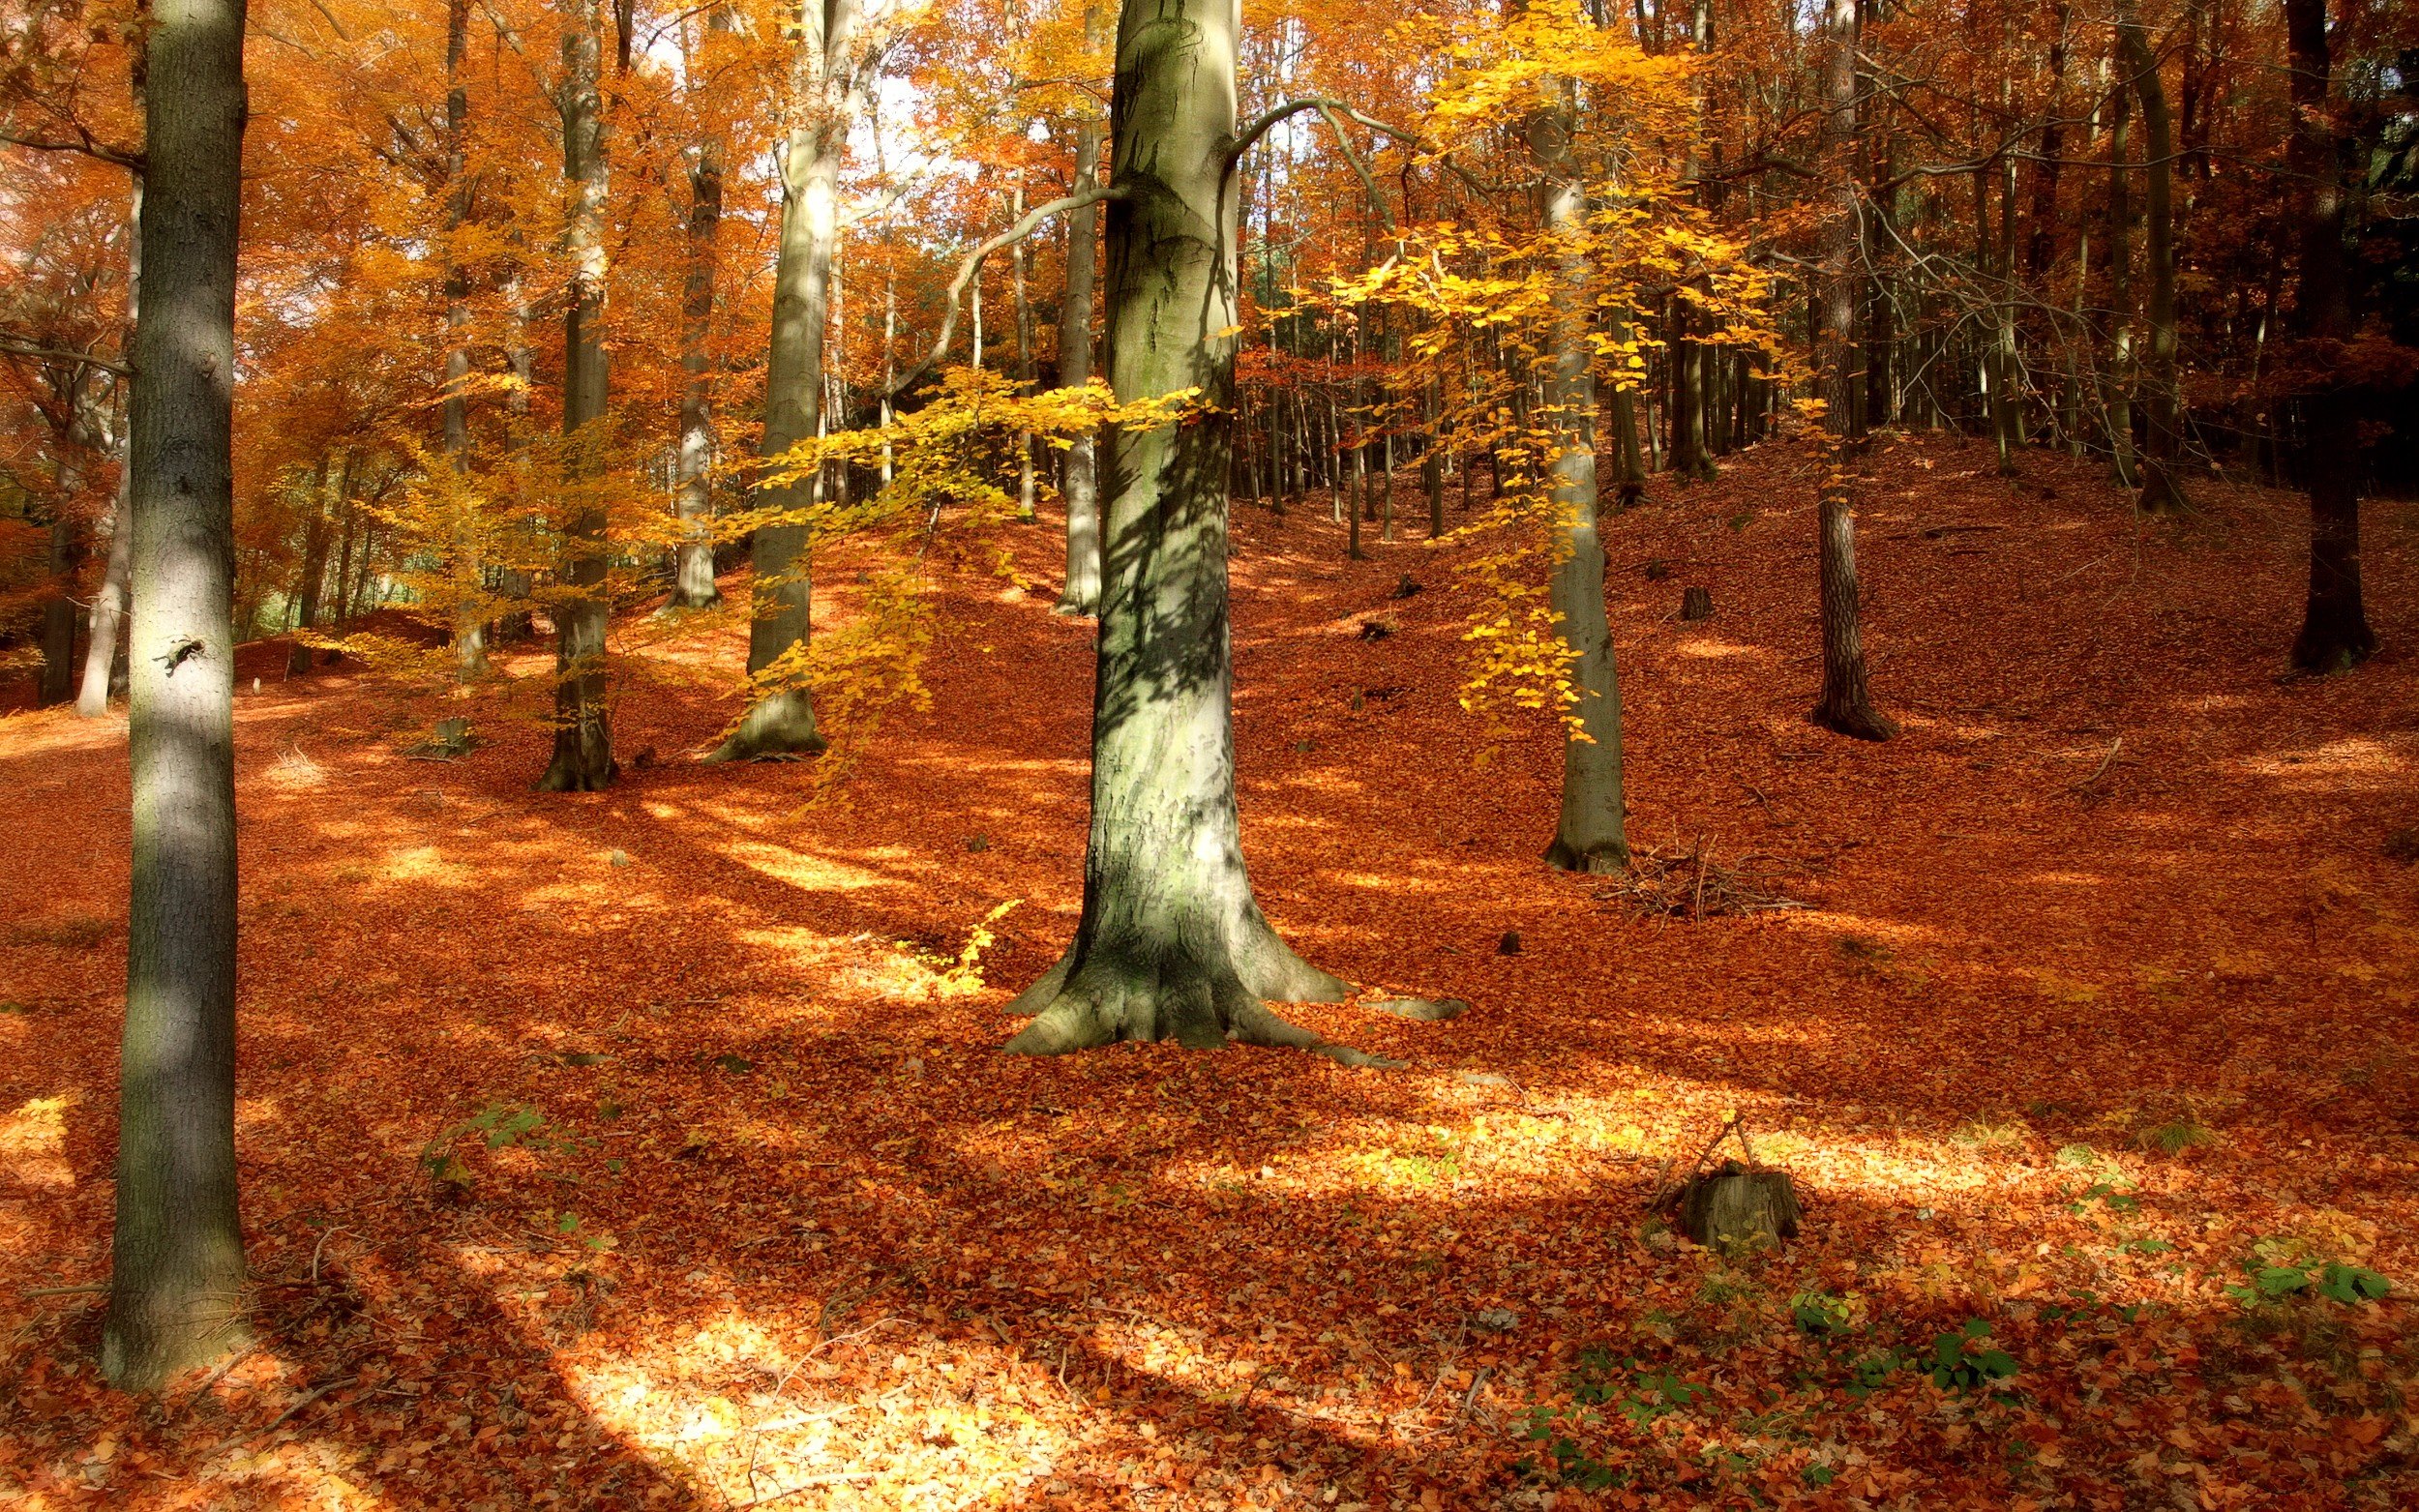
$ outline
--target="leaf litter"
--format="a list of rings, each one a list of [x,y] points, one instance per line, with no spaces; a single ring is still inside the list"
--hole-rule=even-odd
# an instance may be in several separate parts
[[[126,857],[123,726],[44,713],[0,722],[0,768],[20,799],[2,868],[24,915],[0,945],[0,1498],[35,1507],[2381,1507],[2408,1504],[2419,1424],[2412,1331],[2418,876],[2391,849],[2412,826],[2419,683],[2397,649],[2346,679],[2278,681],[2298,593],[2298,499],[2212,484],[2200,522],[2146,527],[2082,465],[2028,455],[2054,506],[1986,479],[1978,448],[1931,439],[1884,450],[1863,511],[1876,693],[1907,733],[1867,748],[1812,729],[1811,480],[1770,447],[1607,521],[1613,562],[1684,561],[1719,610],[1679,622],[1674,583],[1615,567],[1633,836],[1706,836],[1692,858],[1646,847],[1655,914],[1540,866],[1560,761],[1550,724],[1477,724],[1456,708],[1464,542],[1377,544],[1356,564],[1316,512],[1236,510],[1237,739],[1247,848],[1262,904],[1305,955],[1382,994],[1469,998],[1447,1024],[1305,1004],[1301,1023],[1412,1064],[1358,1073],[1310,1056],[1132,1046],[1054,1062],[1002,1060],[1000,1005],[1063,947],[1080,903],[1090,635],[1031,593],[970,571],[952,588],[928,672],[933,709],[891,714],[830,799],[809,766],[651,764],[601,796],[532,796],[543,732],[507,726],[443,768],[407,760],[395,738],[442,715],[343,667],[238,698],[244,1008],[239,1116],[254,1330],[246,1353],[146,1403],[98,1386],[96,1282],[105,1271]],[[1684,1244],[1646,1208],[1659,1172],[1739,1114],[1807,1200],[1804,1232],[1781,1254],[1723,1256]],[[693,750],[728,717],[705,677],[667,675],[615,712],[627,749]],[[2413,512],[2382,502],[2367,543],[2381,639],[2409,645]],[[1769,869],[1788,910],[1695,905],[1707,846]],[[730,662],[744,623],[729,612],[645,653],[704,669]],[[1044,526],[1013,537],[1022,561],[1054,559]]]

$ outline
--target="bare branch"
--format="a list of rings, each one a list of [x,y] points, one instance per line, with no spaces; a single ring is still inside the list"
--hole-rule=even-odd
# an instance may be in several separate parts
[[[963,259],[948,288],[945,312],[939,336],[930,353],[889,386],[887,396],[893,399],[910,388],[943,358],[953,337],[962,297],[984,258],[1030,236],[1049,217],[1111,199],[1123,199],[1128,193],[1122,186],[1100,185],[1033,208],[1003,231],[979,245]]]
[[[48,362],[66,362],[86,365],[125,377],[132,377],[133,371],[129,366],[87,352],[41,346],[7,338],[0,338],[0,353]]]
[[[26,136],[0,127],[0,142],[35,151],[78,153],[140,173],[144,165],[141,153],[118,148],[102,141],[79,125],[75,127],[76,140],[58,140]]]

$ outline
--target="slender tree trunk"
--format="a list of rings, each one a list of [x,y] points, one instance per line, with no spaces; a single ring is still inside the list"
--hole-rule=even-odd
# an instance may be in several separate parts
[[[2146,255],[2151,282],[2148,309],[2148,433],[2140,483],[2140,508],[2155,515],[2173,515],[2190,508],[2177,477],[2181,449],[2181,400],[2177,371],[2176,284],[2171,158],[2173,147],[2170,114],[2158,62],[2149,50],[2129,0],[2120,0],[2118,41],[2142,108],[2147,160]]]
[[[689,167],[690,206],[687,227],[687,265],[682,312],[682,389],[673,502],[680,528],[670,608],[705,609],[722,601],[715,578],[711,469],[715,451],[711,344],[719,270],[719,231],[728,143],[717,127],[699,142]],[[730,8],[717,4],[707,15],[708,36],[732,30]]]
[[[1120,400],[1132,401],[1197,387],[1211,409],[1199,422],[1112,432],[1094,709],[1090,826],[1082,916],[1068,953],[1011,1008],[1039,1015],[1005,1047],[1013,1053],[1057,1053],[1131,1038],[1213,1048],[1234,1041],[1320,1049],[1351,1061],[1366,1060],[1278,1019],[1263,1000],[1340,1000],[1350,989],[1303,962],[1278,938],[1254,901],[1241,852],[1235,796],[1229,638],[1227,499],[1237,317],[1236,182],[1223,163],[1236,125],[1237,0],[1137,0],[1122,9],[1113,106],[1114,181],[1127,192],[1107,212],[1107,375]]]
[[[1826,221],[1817,364],[1832,435],[1818,509],[1818,559],[1823,657],[1823,693],[1811,718],[1824,726],[1861,739],[1882,740],[1896,734],[1896,726],[1872,706],[1861,636],[1861,604],[1856,566],[1852,474],[1866,443],[1855,417],[1855,385],[1849,337],[1856,305],[1855,252],[1860,206],[1847,154],[1856,130],[1859,29],[1857,0],[1827,0],[1830,52],[1827,60],[1825,143],[1837,160],[1829,169],[1837,181],[1838,201]]]
[[[448,85],[444,135],[448,190],[446,262],[447,333],[442,409],[442,450],[459,485],[466,482],[470,463],[467,402],[472,359],[468,344],[470,278],[457,246],[471,213],[473,190],[466,163],[467,87],[462,74],[466,50],[469,0],[448,0],[446,67]],[[485,676],[488,670],[488,627],[491,611],[483,582],[485,569],[482,536],[474,520],[464,518],[458,528],[451,562],[457,597],[453,611],[452,643],[458,680],[467,683]]]
[[[108,525],[109,548],[105,574],[90,612],[88,636],[76,701],[78,716],[97,719],[106,712],[125,613],[132,560],[133,531],[131,524],[130,490],[131,469],[122,466],[115,501]]]
[[[215,1353],[240,1332],[245,1262],[238,1210],[234,1132],[237,893],[233,739],[233,499],[231,441],[235,285],[244,115],[243,0],[154,0],[144,45],[148,79],[141,319],[136,327],[128,460],[134,585],[131,718],[133,848],[111,1283],[102,1347],[102,1372],[122,1389],[147,1391]]]
[[[296,631],[313,631],[317,627],[326,564],[330,513],[324,491],[331,468],[324,460],[308,494],[310,514],[305,528],[305,547],[296,600]],[[288,655],[287,676],[307,675],[312,668],[314,652],[304,637],[298,634]],[[340,482],[338,498],[344,498],[349,490]],[[349,471],[349,458],[343,470]]]
[[[806,0],[792,63],[790,126],[780,155],[784,184],[762,454],[769,461],[821,433],[824,349],[842,160],[847,133],[846,71],[859,15],[857,0]],[[801,519],[760,525],[753,546],[755,606],[747,666],[758,684],[754,701],[732,735],[707,758],[713,761],[820,753],[826,745],[816,725],[804,662],[811,636],[812,603],[809,526]],[[821,472],[808,478],[761,489],[758,498],[765,507],[802,512],[818,500]]]
[[[558,96],[570,220],[567,241],[576,274],[566,304],[563,415],[570,500],[553,610],[557,635],[555,738],[552,762],[536,786],[546,791],[597,791],[609,786],[614,775],[604,663],[609,617],[607,516],[599,490],[607,443],[608,364],[603,329],[608,257],[605,219],[607,165],[599,69],[601,27],[598,0],[579,0],[561,39],[564,76]]]
[[[75,635],[77,617],[71,592],[73,575],[79,559],[73,501],[82,489],[84,458],[90,442],[81,421],[83,374],[79,371],[66,400],[77,416],[69,423],[58,449],[54,477],[56,502],[47,532],[47,567],[56,590],[44,604],[40,635],[41,659],[37,686],[38,707],[66,702],[75,691]]]
[[[1030,393],[1034,380],[1034,325],[1028,280],[1029,248],[1026,240],[1019,240],[1010,247],[1011,278],[1017,348],[1016,377],[1019,393]],[[1032,434],[1028,430],[1019,430],[1016,441],[1019,459],[1019,492],[1018,520],[1029,523],[1036,519],[1036,476]],[[1021,186],[1013,192],[1010,215],[1011,225],[1024,217],[1026,197]]]
[[[1062,492],[1066,517],[1065,581],[1055,610],[1065,615],[1088,616],[1097,613],[1100,588],[1100,527],[1095,435],[1089,431],[1074,438],[1065,455]],[[1060,382],[1066,388],[1087,384],[1092,373],[1092,315],[1100,207],[1096,202],[1072,211],[1067,217],[1064,277],[1059,336]],[[1096,186],[1102,138],[1101,123],[1088,116],[1076,125],[1072,192],[1079,194]],[[1099,45],[1100,13],[1096,6],[1086,7],[1085,31],[1088,54]]]
[[[529,399],[535,371],[535,354],[529,341],[528,327],[536,312],[524,300],[517,275],[508,285],[508,304],[511,311],[503,354],[513,381],[505,401],[515,433],[523,431],[529,410]],[[534,635],[533,574],[525,565],[500,566],[495,575],[496,591],[502,608],[490,629],[493,640],[519,641]],[[525,510],[522,515],[516,532],[526,537],[533,522]],[[350,524],[348,519],[344,560],[350,559]]]
[[[2301,398],[2308,445],[2303,461],[2311,506],[2310,573],[2304,621],[2291,650],[2294,667],[2318,673],[2344,670],[2374,655],[2378,642],[2365,615],[2361,568],[2358,483],[2359,415],[2354,397],[2328,380],[2340,369],[2342,346],[2355,329],[2344,250],[2346,211],[2342,151],[2333,118],[2331,64],[2324,0],[2285,0],[2294,119],[2288,161],[2295,180],[2302,244],[2297,323],[2304,349],[2297,359],[2310,379]]]
[[[121,469],[106,529],[109,545],[105,575],[90,610],[85,657],[75,705],[80,718],[98,718],[105,714],[118,674],[121,634],[126,625],[133,542],[130,459],[125,455],[129,427],[120,425]],[[130,363],[138,316],[141,276],[143,175],[132,173],[128,224],[128,280],[124,335],[120,344]],[[134,71],[134,102],[138,111],[146,108],[143,70]],[[120,379],[120,394],[130,396],[134,379],[130,375]]]
[[[1594,426],[1597,408],[1588,315],[1592,308],[1588,260],[1582,250],[1587,213],[1585,190],[1570,160],[1571,109],[1567,104],[1534,113],[1525,125],[1526,144],[1540,180],[1537,195],[1542,229],[1569,247],[1559,262],[1550,365],[1543,370],[1543,420],[1551,437],[1544,469],[1553,538],[1549,602],[1567,654],[1573,702],[1567,712],[1563,778],[1557,829],[1544,854],[1549,864],[1565,870],[1598,873],[1621,872],[1628,865],[1623,781],[1620,689],[1604,594],[1605,558],[1598,532]]]
[[[2110,94],[2110,173],[2108,194],[2111,334],[2105,406],[2105,418],[2115,480],[2126,488],[2137,488],[2139,477],[2133,433],[2132,392],[2135,376],[2135,334],[2132,282],[2132,218],[2129,154],[2132,94],[2121,79]]]

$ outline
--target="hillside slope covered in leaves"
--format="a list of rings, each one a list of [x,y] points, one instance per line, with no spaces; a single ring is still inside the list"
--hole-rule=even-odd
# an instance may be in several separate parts
[[[11,915],[0,958],[0,1498],[21,1507],[2398,1507],[2419,1495],[2418,1289],[2419,681],[2411,669],[2419,514],[2375,504],[2367,557],[2382,655],[2349,678],[2280,680],[2299,569],[2297,497],[2209,483],[2186,521],[2144,521],[2096,467],[2033,453],[2010,484],[1982,444],[1885,439],[1869,460],[1864,560],[1874,683],[1905,733],[1877,747],[1813,729],[1812,462],[1776,444],[1606,521],[1638,873],[1628,879],[1548,872],[1561,738],[1544,715],[1485,720],[1456,707],[1479,541],[1378,544],[1348,563],[1326,518],[1239,508],[1234,577],[1239,797],[1258,898],[1287,937],[1356,984],[1473,1003],[1444,1024],[1300,1004],[1299,1022],[1408,1065],[1359,1072],[1298,1053],[1127,1045],[1079,1057],[1004,1059],[1002,1003],[1051,964],[1074,929],[1085,838],[1090,626],[1051,615],[1056,522],[1010,528],[1011,574],[954,568],[925,673],[932,707],[894,711],[835,774],[809,763],[702,767],[685,758],[719,734],[746,601],[635,644],[659,674],[615,712],[624,778],[601,795],[531,795],[548,732],[505,724],[451,763],[405,755],[445,707],[348,662],[288,678],[282,642],[244,648],[236,705],[243,883],[238,1131],[259,1337],[225,1370],[149,1401],[105,1392],[91,1364],[108,1213],[127,852],[123,725],[49,711],[0,720]],[[1649,1201],[1734,1113],[1805,1196],[1805,1230],[1779,1254],[1726,1259],[1676,1240]],[[845,547],[822,564],[818,621],[857,611]],[[1687,585],[1710,589],[1710,620],[1676,617]]]

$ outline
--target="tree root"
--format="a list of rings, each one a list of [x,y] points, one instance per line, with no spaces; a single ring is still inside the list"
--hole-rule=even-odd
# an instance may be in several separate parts
[[[1896,724],[1867,704],[1855,704],[1842,708],[1819,706],[1809,713],[1809,719],[1820,726],[1848,737],[1874,742],[1886,742],[1899,733]]]
[[[1306,1051],[1355,1068],[1396,1069],[1407,1063],[1333,1042],[1282,1017],[1231,967],[1174,961],[1152,970],[1130,969],[1096,961],[1074,967],[1072,950],[1004,1010],[1031,1021],[1002,1048],[1005,1054],[1058,1055],[1129,1040],[1151,1042],[1172,1041],[1187,1048],[1212,1049],[1234,1044]],[[1445,1022],[1469,1010],[1464,1000],[1381,997],[1360,1006],[1416,1022]],[[1279,972],[1298,990],[1330,988],[1317,995],[1288,996],[1285,1001],[1341,1001],[1351,989],[1284,952],[1293,969]]]
[[[828,743],[817,731],[811,704],[803,691],[786,690],[770,695],[748,710],[737,728],[714,750],[699,759],[706,765],[762,759],[795,759],[821,755]]]
[[[1548,864],[1562,871],[1593,875],[1611,875],[1626,872],[1631,859],[1627,845],[1620,842],[1602,843],[1581,851],[1558,836],[1542,854]]]

